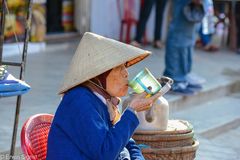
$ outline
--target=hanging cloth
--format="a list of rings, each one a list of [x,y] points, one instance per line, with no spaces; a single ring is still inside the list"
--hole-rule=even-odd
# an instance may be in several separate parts
[[[0,66],[0,97],[5,97],[21,95],[27,93],[30,89],[31,88],[28,84],[21,80],[15,78],[14,76],[7,72],[6,68],[8,68],[5,66]]]

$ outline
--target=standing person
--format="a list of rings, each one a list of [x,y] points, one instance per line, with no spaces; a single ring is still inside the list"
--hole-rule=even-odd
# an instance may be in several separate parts
[[[169,77],[173,79],[174,83],[172,87],[173,92],[185,95],[191,95],[195,93],[195,91],[200,89],[202,85],[192,84],[187,81],[187,75],[191,72],[192,60],[193,48],[195,41],[195,36],[194,38],[195,30],[195,25],[201,21],[204,16],[204,8],[201,0],[173,0],[172,16],[172,20],[170,24],[168,32],[166,45],[165,62],[165,68],[164,75]]]
[[[152,8],[155,2],[156,6],[155,24],[154,39],[153,46],[156,48],[162,48],[163,46],[162,42],[161,41],[161,32],[163,16],[165,6],[167,1],[165,0],[144,0],[144,2],[140,9],[140,12],[139,19],[136,31],[136,35],[134,40],[131,44],[135,46],[140,47],[141,45],[140,46],[145,30],[147,21],[150,15]]]
[[[127,68],[137,63],[142,60],[150,54],[150,52],[110,39],[91,33],[85,33],[81,41],[73,58],[68,71],[65,77],[63,85],[59,92],[63,97],[54,117],[50,130],[48,138],[47,156],[47,160],[145,160],[139,148],[131,137],[139,123],[136,113],[148,109],[160,95],[160,92],[149,98],[145,98],[147,93],[138,94],[130,101],[129,105],[122,115],[118,112],[119,97],[126,96],[128,89],[128,73]]]
[[[212,39],[213,35],[215,32],[215,23],[214,10],[213,1],[211,0],[206,0],[206,3],[204,4],[206,9],[206,13],[201,23],[199,31],[200,42],[199,47],[206,51],[213,52],[218,50],[218,47],[212,44]]]

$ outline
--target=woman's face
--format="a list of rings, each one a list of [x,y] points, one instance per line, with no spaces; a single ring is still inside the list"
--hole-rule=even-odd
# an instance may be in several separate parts
[[[120,66],[113,68],[109,74],[106,79],[106,89],[108,93],[112,96],[114,96],[121,97],[126,95],[128,90],[128,75],[129,75],[127,70],[125,66],[126,65],[120,65]]]

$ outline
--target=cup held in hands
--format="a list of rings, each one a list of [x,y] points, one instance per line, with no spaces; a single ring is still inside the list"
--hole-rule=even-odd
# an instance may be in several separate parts
[[[145,91],[151,96],[155,94],[160,91],[161,87],[162,87],[160,83],[157,80],[146,67],[145,69],[141,71],[129,82],[129,86],[137,93],[141,93]]]

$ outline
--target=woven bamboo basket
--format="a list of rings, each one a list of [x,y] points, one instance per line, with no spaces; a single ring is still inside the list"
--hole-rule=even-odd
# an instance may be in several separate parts
[[[153,148],[165,148],[178,147],[191,146],[193,143],[193,137],[194,133],[192,130],[191,132],[182,134],[174,134],[170,135],[164,134],[163,135],[159,134],[149,135],[135,134],[133,137],[134,140],[139,144],[143,144],[148,145]]]
[[[142,149],[142,152],[146,160],[194,160],[196,156],[196,152],[198,148],[199,144],[199,142],[195,140],[191,146],[180,147],[168,148],[161,148],[163,149],[157,148],[152,148]]]
[[[169,120],[168,124],[168,128],[164,131],[155,131],[139,130],[133,135],[133,139],[139,144],[144,144],[149,146],[152,148],[164,148],[179,147],[190,146],[193,144],[193,140],[194,132],[192,128],[192,125],[187,122],[188,121],[178,120]]]

